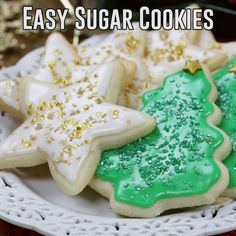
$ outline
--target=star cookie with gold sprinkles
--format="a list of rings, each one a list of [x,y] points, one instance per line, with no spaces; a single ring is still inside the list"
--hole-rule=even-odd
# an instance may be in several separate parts
[[[81,75],[78,71],[71,74],[71,79],[77,82],[64,86],[55,85],[27,78],[23,79],[20,85],[20,109],[26,118],[23,124],[12,133],[0,146],[0,168],[28,167],[48,162],[52,175],[59,186],[66,194],[73,195],[77,194],[83,190],[93,176],[100,158],[101,152],[111,148],[116,148],[133,141],[144,136],[153,130],[155,125],[155,120],[147,115],[140,112],[112,104],[117,102],[123,78],[125,77],[125,69],[119,60],[111,62],[94,67],[85,75]]]
[[[79,46],[79,53],[82,64],[95,64],[110,60],[115,57],[124,58],[133,62],[135,62],[137,69],[136,74],[131,82],[127,84],[120,96],[119,104],[131,108],[137,109],[141,106],[140,98],[144,92],[157,87],[161,84],[163,79],[168,75],[182,69],[187,59],[197,59],[202,63],[207,65],[212,71],[218,68],[227,60],[227,55],[222,50],[206,50],[195,45],[198,34],[195,32],[189,32],[177,30],[173,30],[167,31],[163,30],[146,32],[136,29],[132,32],[126,31],[115,31],[108,36],[93,37],[87,40]]]
[[[41,54],[41,62],[38,70],[31,77],[38,80],[63,86],[73,83],[71,75],[72,75],[73,71],[78,70],[78,66],[81,71],[88,69],[84,66],[79,67],[80,61],[76,49],[66,40],[62,34],[58,33],[52,33],[48,38],[46,44],[44,53]],[[20,114],[19,93],[19,83],[22,78],[16,77],[17,78],[12,78],[0,80],[0,105],[2,109],[18,116],[23,116]]]

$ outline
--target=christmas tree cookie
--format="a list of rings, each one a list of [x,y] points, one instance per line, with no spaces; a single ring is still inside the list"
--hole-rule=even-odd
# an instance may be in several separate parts
[[[165,78],[161,87],[142,95],[143,107],[141,111],[155,118],[157,123],[156,129],[147,136],[121,148],[104,152],[94,178],[90,184],[97,192],[110,199],[110,203],[113,210],[120,214],[132,217],[153,217],[169,209],[203,205],[213,203],[215,199],[228,186],[228,171],[221,162],[231,151],[231,145],[228,137],[214,125],[218,123],[221,117],[221,113],[214,104],[217,94],[216,90],[197,60],[195,61],[187,61],[184,69]]]
[[[219,92],[219,96],[216,103],[223,112],[223,119],[218,127],[225,131],[230,138],[232,142],[233,146],[232,150],[229,156],[224,160],[224,164],[225,164],[229,171],[230,178],[229,180],[229,184],[228,188],[224,194],[230,197],[236,198],[236,168],[235,170],[236,164],[236,57],[227,64],[227,66],[215,73],[213,76],[215,80],[215,83]]]

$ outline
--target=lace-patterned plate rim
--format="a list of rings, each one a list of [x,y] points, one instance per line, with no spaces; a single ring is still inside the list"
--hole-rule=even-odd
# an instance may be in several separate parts
[[[230,231],[236,229],[236,201],[229,200],[221,204],[188,209],[180,213],[173,213],[150,219],[109,218],[89,215],[72,211],[64,208],[44,199],[39,195],[31,190],[14,172],[8,171],[0,171],[0,218],[4,220],[19,226],[34,230],[44,235],[56,235],[63,236],[70,235],[74,236],[79,235],[140,235],[146,234],[151,235],[210,235]],[[0,71],[0,79],[12,78],[18,76],[22,77],[34,73],[40,61],[40,55],[44,48],[40,48],[33,51],[20,60],[16,65]],[[0,116],[0,128],[5,132],[0,132],[0,138],[4,138],[11,130],[15,123],[12,119],[11,124],[5,125],[9,118]]]

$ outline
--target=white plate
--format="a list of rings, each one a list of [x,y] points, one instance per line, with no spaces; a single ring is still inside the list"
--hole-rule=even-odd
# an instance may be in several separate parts
[[[92,190],[88,188],[81,194],[75,197],[69,197],[64,195],[57,187],[53,181],[46,165],[42,165],[34,168],[24,168],[11,171],[0,171],[0,218],[17,225],[34,230],[45,235],[65,236],[68,235],[126,235],[191,235],[210,235],[236,229],[236,202],[231,200],[219,205],[214,205],[188,209],[182,212],[172,211],[165,215],[151,219],[135,219],[123,218],[117,215],[112,212],[107,201]],[[0,71],[0,79],[8,78],[16,76],[23,76],[34,73],[40,61],[40,52],[44,49],[37,49],[26,56],[15,66]],[[4,117],[0,115],[0,140],[5,138],[20,122],[5,114]]]

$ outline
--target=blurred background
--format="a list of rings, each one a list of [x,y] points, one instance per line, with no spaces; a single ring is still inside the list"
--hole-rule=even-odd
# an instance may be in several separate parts
[[[133,13],[133,21],[138,20],[138,14],[140,7],[145,6],[162,9],[169,8],[173,9],[178,8],[183,8],[193,3],[197,3],[203,8],[210,8],[214,10],[214,28],[213,30],[216,37],[219,41],[228,41],[236,39],[236,32],[235,28],[236,24],[236,0],[200,0],[196,1],[180,0],[131,0],[127,1],[107,0],[26,0],[0,0],[0,9],[1,13],[0,18],[0,68],[14,64],[24,55],[28,52],[44,44],[46,38],[50,32],[46,31],[22,31],[22,21],[21,10],[23,5],[31,5],[35,8],[47,9],[48,8],[63,8],[69,3],[73,8],[79,5],[82,5],[89,8],[96,8],[98,9],[105,8],[111,11],[114,9],[132,9]],[[68,39],[72,41],[74,35],[73,22],[72,18],[68,18],[66,25],[66,29],[64,33]],[[92,31],[84,30],[79,40],[81,40],[99,32],[97,31]]]

